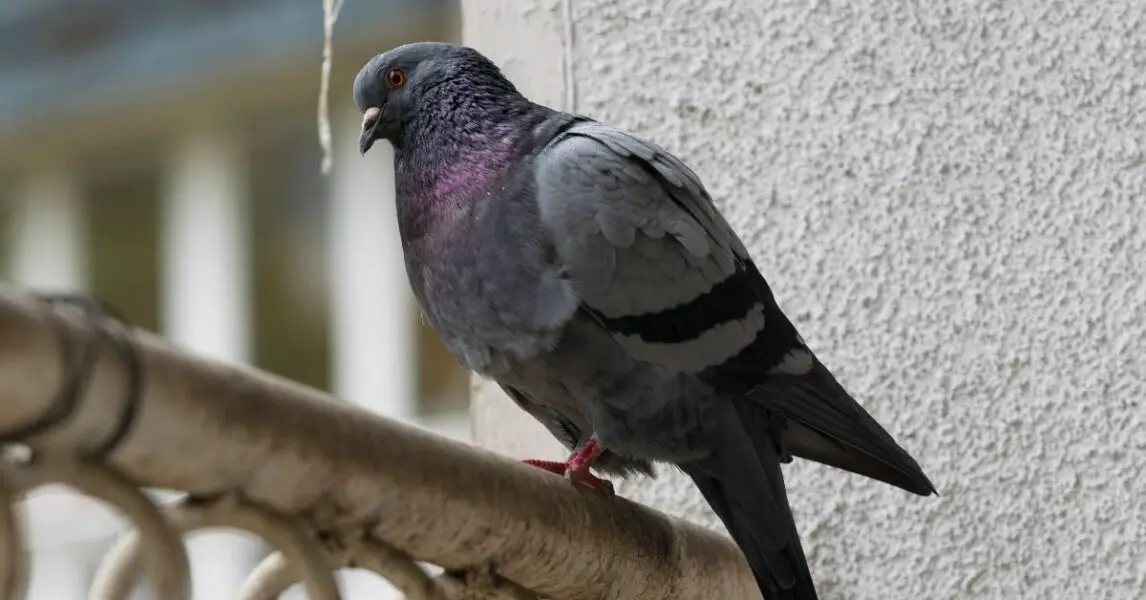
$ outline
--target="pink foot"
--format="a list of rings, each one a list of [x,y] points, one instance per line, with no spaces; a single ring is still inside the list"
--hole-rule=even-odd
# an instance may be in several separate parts
[[[536,459],[526,459],[521,462],[563,477],[567,469],[566,468],[566,463],[561,462]]]
[[[594,476],[590,471],[593,464],[604,451],[594,436],[583,447],[572,454],[566,462],[549,461],[533,459],[523,460],[524,463],[564,477],[573,483],[588,487],[603,496],[610,497],[615,495],[615,490],[611,482]]]

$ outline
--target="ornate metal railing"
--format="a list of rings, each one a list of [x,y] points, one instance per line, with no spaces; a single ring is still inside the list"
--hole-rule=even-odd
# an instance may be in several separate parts
[[[181,535],[201,528],[223,526],[246,530],[262,537],[277,549],[252,572],[239,596],[246,600],[271,599],[300,581],[314,600],[339,598],[334,572],[342,568],[367,568],[391,581],[409,600],[469,598],[538,599],[759,599],[740,553],[726,538],[624,500],[599,498],[509,459],[400,424],[302,386],[255,370],[189,356],[152,335],[75,304],[51,302],[0,284],[0,436],[4,449],[0,472],[0,599],[22,599],[28,571],[17,506],[28,491],[47,483],[63,483],[121,509],[135,526],[106,556],[88,597],[100,600],[124,600],[146,568],[158,599],[187,599],[191,584]],[[145,487],[171,488],[187,493],[179,502],[159,506],[140,490]],[[442,566],[442,575],[430,576],[416,561]]]

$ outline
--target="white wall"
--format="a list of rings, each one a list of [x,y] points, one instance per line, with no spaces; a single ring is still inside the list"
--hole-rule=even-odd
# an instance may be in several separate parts
[[[880,2],[717,0],[464,1],[465,40],[507,65],[511,77],[541,100],[640,131],[679,153],[697,169],[771,281],[783,306],[827,365],[920,461],[943,495],[926,499],[802,461],[786,468],[793,503],[822,597],[880,599],[1146,598],[1146,362],[1140,350],[1146,326],[1146,4],[1124,0]],[[508,453],[561,455],[554,442],[486,386],[475,402],[478,440]],[[621,485],[621,493],[706,523],[716,521],[679,477]]]

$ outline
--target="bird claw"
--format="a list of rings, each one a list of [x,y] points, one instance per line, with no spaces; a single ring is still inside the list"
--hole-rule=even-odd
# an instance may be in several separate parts
[[[607,497],[615,496],[615,488],[611,482],[594,476],[588,469],[579,470],[570,468],[569,463],[532,459],[522,461],[529,465],[563,477],[575,485],[587,487],[602,496]]]
[[[567,470],[564,475],[566,479],[573,483],[588,487],[600,495],[606,497],[611,497],[615,496],[615,489],[612,483],[609,481],[595,476],[587,470],[582,471],[574,470]]]
[[[533,459],[527,459],[522,461],[523,463],[546,471],[563,477],[567,469],[566,464],[562,462]]]

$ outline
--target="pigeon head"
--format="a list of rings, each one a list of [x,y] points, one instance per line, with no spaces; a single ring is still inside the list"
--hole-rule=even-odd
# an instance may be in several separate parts
[[[403,45],[375,56],[357,74],[353,89],[354,99],[363,116],[359,148],[364,155],[378,139],[384,139],[397,145],[411,124],[426,118],[444,117],[448,113],[480,97],[518,95],[516,89],[502,74],[494,63],[473,49],[446,43],[420,42]]]

